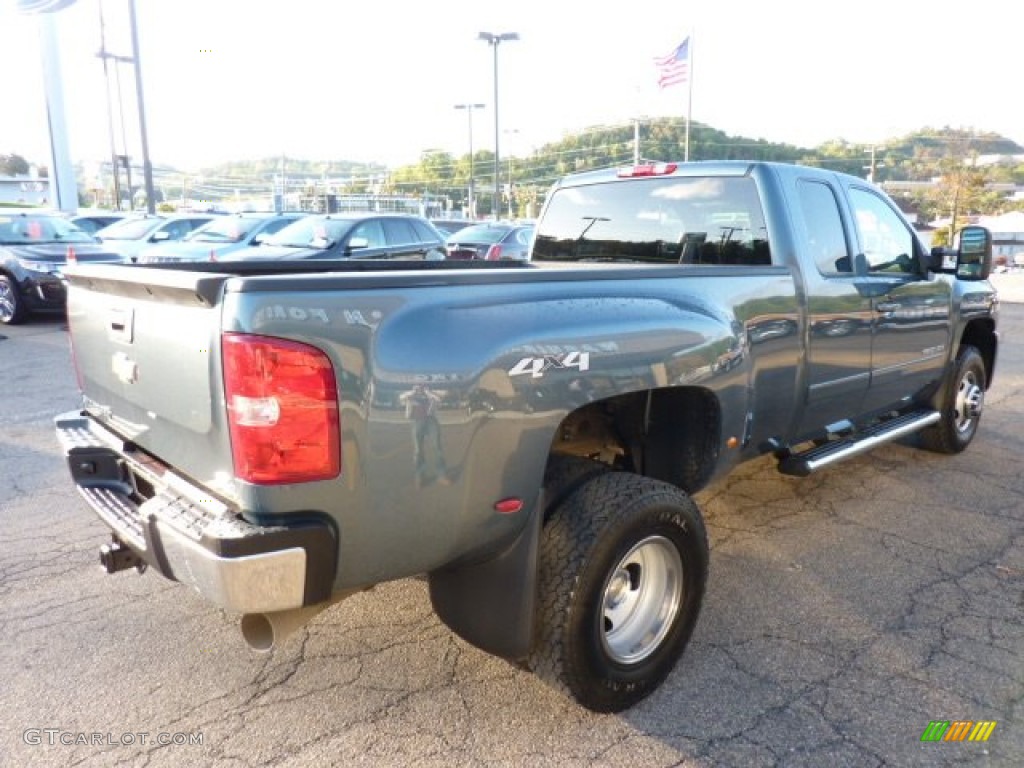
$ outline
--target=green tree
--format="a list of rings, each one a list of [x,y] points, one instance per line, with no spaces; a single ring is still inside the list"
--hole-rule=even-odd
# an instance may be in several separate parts
[[[13,176],[16,175],[24,175],[29,173],[30,167],[28,161],[23,157],[17,154],[0,154],[0,174]]]

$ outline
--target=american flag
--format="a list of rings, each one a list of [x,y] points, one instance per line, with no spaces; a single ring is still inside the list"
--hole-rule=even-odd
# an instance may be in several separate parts
[[[667,55],[655,58],[655,63],[658,73],[658,82],[660,87],[664,88],[681,83],[685,83],[689,76],[689,39],[688,37]]]

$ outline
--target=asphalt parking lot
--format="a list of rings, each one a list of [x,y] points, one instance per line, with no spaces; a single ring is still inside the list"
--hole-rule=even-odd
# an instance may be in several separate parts
[[[150,574],[105,576],[96,560],[106,531],[73,492],[53,434],[51,417],[78,404],[65,330],[60,320],[46,319],[0,330],[0,549],[0,766],[707,766],[1024,766],[1024,341],[1024,276],[1002,275],[996,280],[1003,296],[1000,361],[978,437],[967,453],[951,457],[923,452],[910,441],[889,445],[805,480],[778,475],[767,458],[753,462],[698,496],[713,542],[706,604],[689,650],[665,686],[638,706],[622,715],[594,715],[511,665],[477,651],[453,636],[432,614],[423,581],[388,583],[331,608],[271,655],[255,655],[244,646],[236,621],[183,587]],[[986,742],[924,742],[921,737],[932,721],[995,722]]]

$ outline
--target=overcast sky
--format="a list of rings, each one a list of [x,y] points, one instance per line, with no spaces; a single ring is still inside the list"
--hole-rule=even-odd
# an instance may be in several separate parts
[[[456,103],[479,102],[488,105],[474,117],[473,140],[476,149],[494,149],[493,49],[477,38],[479,32],[518,32],[520,41],[502,43],[498,50],[502,155],[525,155],[533,148],[589,126],[627,124],[636,116],[686,117],[689,85],[658,89],[654,62],[692,33],[692,119],[733,134],[810,147],[834,138],[867,145],[931,126],[995,131],[1024,144],[1024,110],[1020,102],[1022,31],[1006,0],[975,0],[971,3],[864,0],[847,4],[814,4],[799,0],[633,0],[619,4],[577,0],[388,0],[292,0],[275,3],[245,0],[136,0],[150,153],[152,161],[192,169],[222,161],[280,155],[303,158],[378,161],[392,166],[417,161],[423,150],[438,148],[460,156],[469,150],[467,113],[453,109]],[[110,156],[110,131],[100,49],[100,0],[80,0],[55,16],[73,161],[89,162]],[[14,14],[12,0],[0,0],[0,153],[16,152],[35,162],[50,162],[37,18]],[[126,111],[124,123],[114,113],[114,139],[140,158],[131,64],[122,64],[120,84]],[[127,0],[102,0],[109,52],[129,57]],[[117,78],[109,77],[115,105]]]

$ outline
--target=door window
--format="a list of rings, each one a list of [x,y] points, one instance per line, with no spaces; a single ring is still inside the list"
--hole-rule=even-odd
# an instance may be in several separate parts
[[[883,199],[872,191],[851,187],[849,195],[857,225],[862,251],[869,272],[912,272],[917,254],[915,247],[916,237],[895,210]]]
[[[419,241],[411,225],[406,221],[402,219],[385,219],[383,222],[386,239],[389,245],[411,245]]]
[[[350,239],[363,237],[367,239],[369,248],[382,248],[385,244],[385,239],[383,230],[378,220],[371,220],[360,223],[356,226],[353,231]]]
[[[416,231],[418,240],[422,242],[434,245],[443,245],[443,237],[439,237],[438,233],[433,230],[425,221],[414,219],[411,223]]]
[[[797,186],[805,240],[809,255],[813,259],[822,275],[836,275],[852,272],[852,263],[849,254],[845,233],[836,198],[832,189],[824,183],[806,180],[800,180]]]

